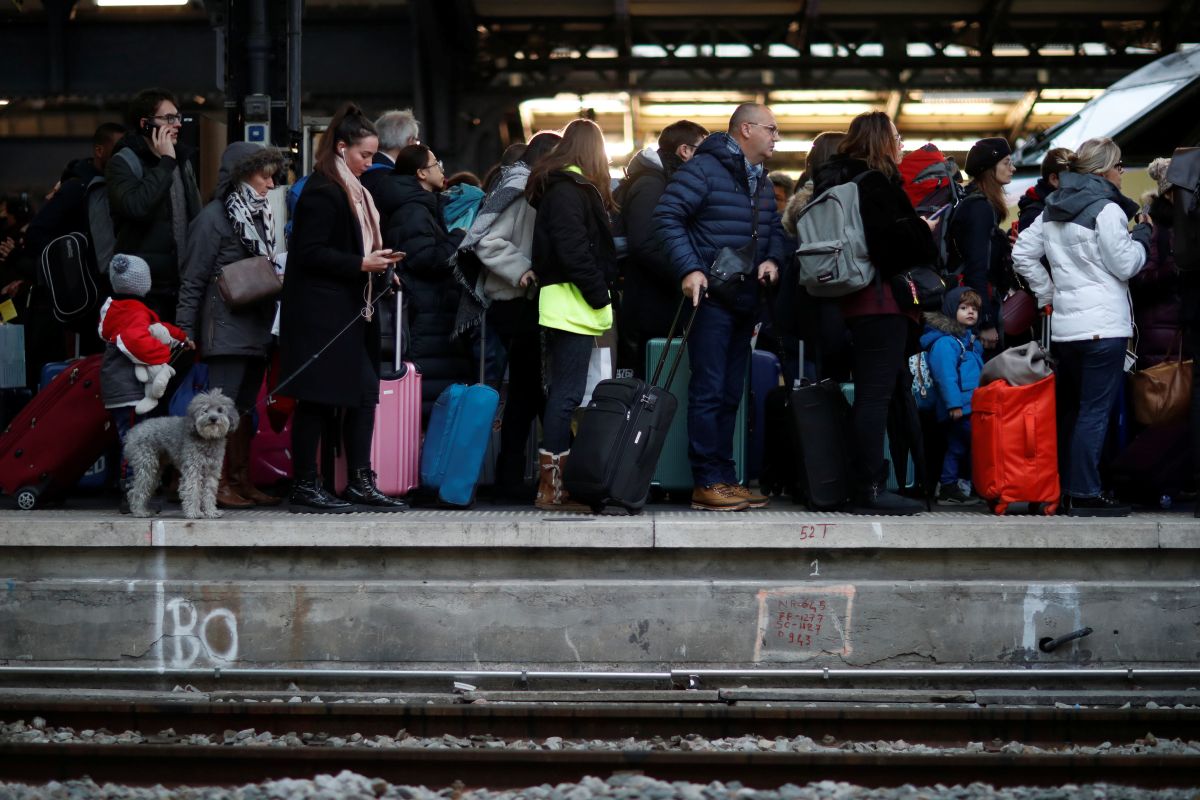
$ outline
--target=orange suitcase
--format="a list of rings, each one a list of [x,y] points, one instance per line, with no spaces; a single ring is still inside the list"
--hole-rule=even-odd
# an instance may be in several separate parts
[[[977,389],[972,398],[972,458],[974,487],[996,514],[1004,514],[1011,503],[1029,503],[1048,517],[1056,512],[1060,498],[1055,397],[1055,377],[1051,375],[1033,384],[1015,387],[1004,381],[994,381]]]

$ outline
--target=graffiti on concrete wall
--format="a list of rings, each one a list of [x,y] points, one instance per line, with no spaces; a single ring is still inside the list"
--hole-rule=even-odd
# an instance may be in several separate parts
[[[758,592],[758,634],[754,655],[754,662],[807,660],[822,654],[851,655],[853,649],[852,640],[853,607],[856,590],[851,584],[826,586],[809,586],[764,590]]]
[[[204,666],[225,664],[237,660],[239,648],[237,617],[227,608],[216,608],[200,612],[190,600],[183,597],[173,597],[163,603],[161,620],[163,636],[160,640],[162,665],[172,668],[186,668],[198,665]]]

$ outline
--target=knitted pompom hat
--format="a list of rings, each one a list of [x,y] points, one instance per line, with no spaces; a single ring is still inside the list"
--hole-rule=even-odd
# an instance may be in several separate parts
[[[124,254],[116,254],[112,259],[109,270],[109,277],[115,294],[143,297],[148,293],[151,287],[151,275],[149,266],[145,260],[136,256]]]

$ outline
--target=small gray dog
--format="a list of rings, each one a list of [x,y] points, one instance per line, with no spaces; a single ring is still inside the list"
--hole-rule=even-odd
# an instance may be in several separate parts
[[[131,515],[147,518],[153,514],[147,503],[158,485],[164,463],[173,464],[180,472],[179,492],[184,516],[191,519],[221,517],[215,502],[224,458],[227,436],[236,429],[239,416],[232,400],[217,388],[195,396],[188,405],[185,417],[159,417],[140,422],[129,431],[124,447],[124,456],[133,475],[127,494]]]

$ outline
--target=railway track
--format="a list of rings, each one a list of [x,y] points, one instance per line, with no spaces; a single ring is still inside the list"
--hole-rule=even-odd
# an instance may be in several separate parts
[[[43,719],[47,729],[139,731],[147,735],[145,743],[125,744],[0,742],[0,780],[31,783],[82,778],[134,785],[233,785],[282,777],[303,778],[349,770],[398,784],[448,786],[458,781],[469,787],[514,788],[631,771],[668,781],[736,781],[758,789],[821,780],[842,780],[873,787],[983,782],[998,786],[1052,786],[1101,782],[1150,788],[1200,786],[1200,754],[1156,754],[1014,753],[1000,747],[1011,740],[1034,746],[1129,744],[1151,732],[1160,739],[1200,737],[1200,710],[905,707],[743,707],[720,704],[436,704],[432,705],[70,700],[0,699],[0,721]],[[847,742],[897,740],[940,747],[960,747],[969,742],[987,742],[984,752],[861,752],[827,749],[816,752],[686,752],[672,749],[548,750],[489,749],[483,746],[452,749],[339,747],[310,740],[303,746],[234,746],[181,744],[183,738],[248,728],[275,733],[380,736],[457,737],[511,741],[519,739],[656,740],[691,735],[707,737],[808,737],[831,748]]]

